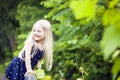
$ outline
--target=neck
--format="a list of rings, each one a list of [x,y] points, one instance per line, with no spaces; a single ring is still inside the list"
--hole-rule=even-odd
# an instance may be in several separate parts
[[[37,41],[38,46],[40,50],[41,50],[45,49],[43,47],[43,41]]]

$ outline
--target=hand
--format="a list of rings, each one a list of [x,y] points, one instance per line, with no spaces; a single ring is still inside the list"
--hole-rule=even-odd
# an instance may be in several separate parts
[[[24,76],[26,76],[26,75],[31,73],[34,74],[36,73],[32,70],[30,70],[26,72]]]

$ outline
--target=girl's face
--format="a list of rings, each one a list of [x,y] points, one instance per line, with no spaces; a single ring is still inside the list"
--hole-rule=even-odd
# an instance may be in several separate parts
[[[34,26],[32,30],[32,36],[35,41],[39,42],[44,40],[45,36],[45,32],[42,27],[41,29],[41,26]]]

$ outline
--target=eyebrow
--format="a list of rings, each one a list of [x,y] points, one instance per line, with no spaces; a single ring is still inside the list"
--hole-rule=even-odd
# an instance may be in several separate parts
[[[40,31],[45,29],[34,29],[34,28],[31,30],[39,30]]]

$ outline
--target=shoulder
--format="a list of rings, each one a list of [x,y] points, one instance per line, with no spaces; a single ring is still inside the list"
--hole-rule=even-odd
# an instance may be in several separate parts
[[[25,46],[33,46],[33,41],[32,36],[29,36],[25,42]]]

